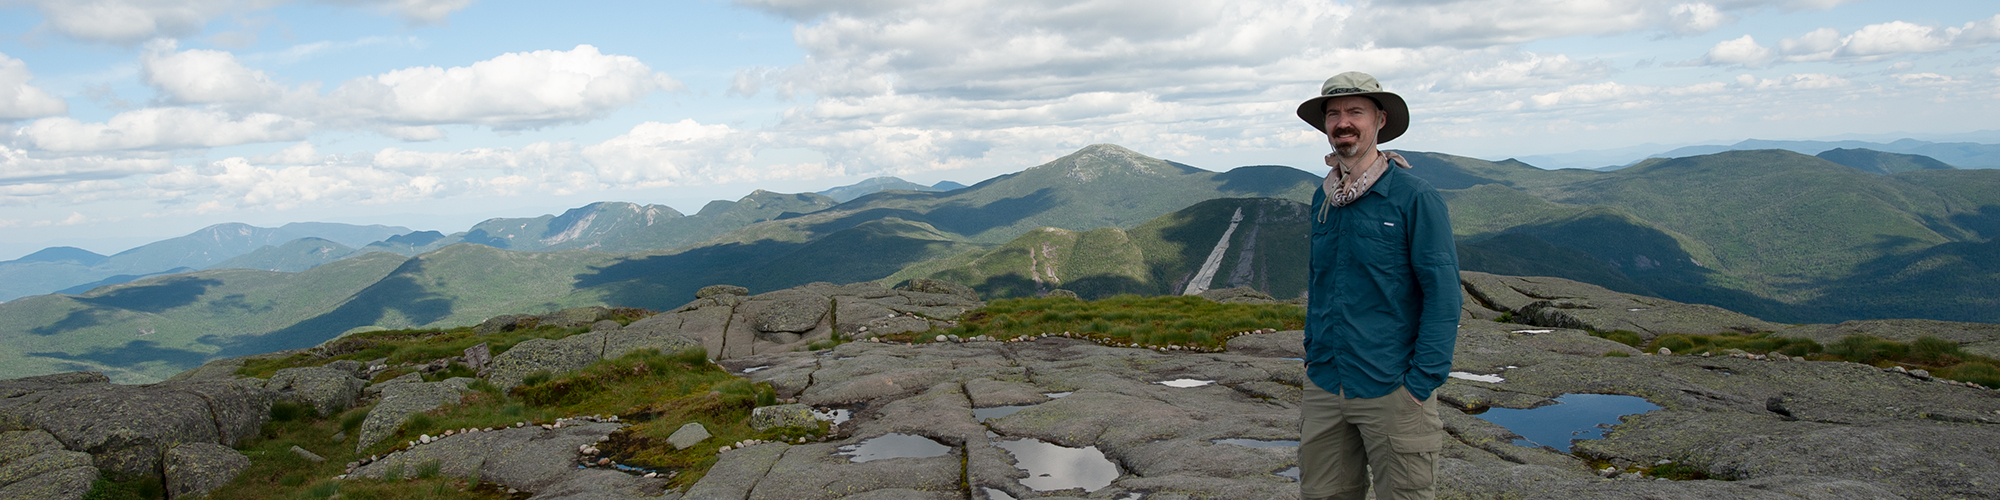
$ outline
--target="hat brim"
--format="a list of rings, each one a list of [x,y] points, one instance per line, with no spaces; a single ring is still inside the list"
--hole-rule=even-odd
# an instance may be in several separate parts
[[[1387,92],[1361,92],[1320,96],[1301,103],[1297,110],[1298,117],[1323,133],[1326,133],[1324,103],[1328,99],[1337,97],[1356,96],[1373,97],[1384,109],[1388,115],[1387,123],[1378,133],[1376,143],[1380,144],[1389,142],[1406,132],[1409,124],[1409,113],[1407,104],[1399,95]]]

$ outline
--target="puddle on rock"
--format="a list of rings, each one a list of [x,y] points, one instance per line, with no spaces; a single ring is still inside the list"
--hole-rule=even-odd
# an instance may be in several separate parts
[[[836,455],[851,455],[850,461],[857,463],[896,458],[928,458],[942,456],[949,452],[950,448],[927,437],[896,433],[892,433],[868,439],[856,444],[842,446],[837,449]]]
[[[1256,448],[1298,447],[1301,442],[1294,440],[1262,440],[1239,438],[1230,438],[1228,439],[1217,439],[1211,440],[1212,443],[1219,444],[1226,444]]]
[[[746,368],[742,370],[742,373],[752,373],[769,368],[770,368],[770,365],[761,365],[763,366],[758,366]]]
[[[1178,388],[1188,388],[1199,387],[1211,384],[1215,382],[1214,380],[1200,380],[1188,378],[1179,379],[1156,382],[1156,383]]]
[[[1030,477],[1022,479],[1020,483],[1037,491],[1049,491],[1073,488],[1081,488],[1087,492],[1101,489],[1110,485],[1120,474],[1116,465],[1109,461],[1097,447],[1071,448],[1053,444],[1032,438],[996,442],[993,444],[1008,451],[1015,457],[1017,467],[1027,472]]]
[[[1503,382],[1505,379],[1497,375],[1488,375],[1457,371],[1449,372],[1449,377],[1480,382],[1495,383]]]
[[[982,487],[983,492],[984,492],[989,500],[1016,500],[1016,498],[999,489],[988,487]]]
[[[1046,397],[1053,399],[1061,398],[1073,394],[1073,391],[1066,391],[1062,392],[1055,392],[1041,393]]]
[[[1583,394],[1567,394],[1555,398],[1557,404],[1528,409],[1492,408],[1475,416],[1502,426],[1524,438],[1513,443],[1528,447],[1547,446],[1568,454],[1573,440],[1602,438],[1610,426],[1618,424],[1622,416],[1646,413],[1661,408],[1639,397],[1622,395]]]
[[[851,419],[852,415],[851,410],[845,409],[837,409],[821,410],[816,408],[809,410],[816,420],[827,421],[836,426],[844,423]]]
[[[1288,478],[1295,482],[1299,481],[1301,472],[1299,467],[1295,466],[1284,470],[1273,473],[1275,475]]]
[[[1011,406],[1000,406],[984,408],[976,408],[972,409],[975,420],[983,422],[990,419],[1004,417],[1015,413],[1023,409],[1035,406],[1033,405],[1013,405]]]

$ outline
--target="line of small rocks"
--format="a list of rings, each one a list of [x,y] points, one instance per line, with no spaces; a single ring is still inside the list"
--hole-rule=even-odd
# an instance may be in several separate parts
[[[1142,348],[1161,352],[1182,351],[1212,353],[1226,352],[1224,347],[1185,346],[1173,344],[1163,345],[1120,342],[1108,336],[1094,332],[1080,333],[1065,331],[1060,333],[1045,332],[1037,335],[1027,335],[1008,339],[1004,342],[1034,342],[1045,338],[1060,337],[1090,341],[1107,347]],[[990,334],[968,337],[961,337],[957,335],[941,334],[932,338],[935,343],[1003,342]],[[1224,335],[1221,340],[1224,344],[1229,340],[1243,335],[1276,333],[1280,330],[1270,328],[1263,328],[1254,330],[1234,332]],[[863,342],[886,343],[892,344],[897,342],[884,340],[880,337],[869,337]],[[903,342],[904,345],[915,345],[911,342]]]
[[[438,435],[421,434],[416,440],[406,441],[406,445],[381,454],[373,455],[346,464],[343,474],[335,476],[335,480],[348,480],[357,469],[401,452],[413,449],[418,446],[430,444],[450,436],[504,430],[510,427],[494,427],[449,429]],[[538,426],[545,430],[553,430],[590,423],[618,423],[621,419],[617,416],[590,415],[584,416],[559,418],[547,423],[541,423],[529,421],[517,421],[510,428],[522,428],[532,426]]]

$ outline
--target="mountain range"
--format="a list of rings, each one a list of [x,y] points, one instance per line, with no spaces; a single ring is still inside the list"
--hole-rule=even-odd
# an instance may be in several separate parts
[[[1960,169],[1981,169],[2000,168],[2000,145],[1971,142],[1932,142],[1905,138],[1888,142],[1876,142],[1856,140],[1826,141],[1781,141],[1750,139],[1727,145],[1701,145],[1672,148],[1651,144],[1614,149],[1519,157],[1517,160],[1548,169],[1600,169],[1613,170],[1632,165],[1649,158],[1675,158],[1741,150],[1782,149],[1808,155],[1817,155],[1833,149],[1865,149],[1873,151],[1924,156]]]
[[[1282,298],[1303,294],[1307,203],[1320,177],[1288,166],[1252,166],[1214,173],[1109,145],[1094,145],[1045,164],[950,191],[878,190],[842,201],[826,194],[756,192],[737,201],[715,201],[691,216],[663,206],[604,201],[541,218],[491,219],[454,234],[381,228],[373,241],[315,235],[265,243],[226,257],[209,249],[206,270],[154,276],[73,294],[34,295],[0,305],[0,378],[89,368],[129,382],[156,380],[211,358],[310,346],[353,329],[464,325],[495,315],[599,304],[664,310],[687,303],[702,286],[727,282],[761,293],[816,282],[897,282],[923,276],[966,284],[989,298],[1040,295],[1060,288],[1091,298],[1127,293],[1156,295],[1245,285]],[[1929,157],[1856,150],[1813,156],[1782,150],[1750,150],[1648,160],[1618,171],[1544,170],[1516,160],[1494,162],[1439,153],[1403,152],[1416,174],[1441,190],[1451,208],[1463,269],[1501,274],[1564,277],[1632,293],[1721,306],[1776,321],[1801,323],[1900,317],[2000,323],[2000,170],[1939,169]],[[3,265],[60,263],[94,269],[114,259],[72,249],[51,249]],[[244,227],[183,238],[245,233]]]

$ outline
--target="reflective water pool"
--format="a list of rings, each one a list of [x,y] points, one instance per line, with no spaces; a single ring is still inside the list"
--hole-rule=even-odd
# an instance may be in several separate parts
[[[1028,473],[1029,477],[1019,481],[1035,491],[1047,491],[1081,487],[1086,491],[1095,491],[1110,485],[1120,474],[1117,467],[1096,447],[1072,448],[1053,444],[1031,438],[995,442],[994,445],[1009,451],[1015,457],[1017,466]]]
[[[1000,406],[984,408],[975,408],[972,410],[976,420],[981,421],[1008,416],[1024,409],[1034,406],[1035,405],[1013,405],[1011,406]]]
[[[1567,394],[1554,399],[1558,404],[1529,409],[1492,408],[1475,416],[1502,426],[1524,438],[1513,443],[1522,446],[1546,446],[1569,453],[1572,440],[1602,438],[1610,426],[1618,424],[1622,416],[1646,413],[1661,408],[1640,397],[1621,395],[1580,394]]]
[[[850,455],[850,461],[856,463],[895,458],[926,458],[942,456],[949,452],[950,448],[927,437],[896,433],[892,433],[868,439],[856,444],[842,446],[837,449],[835,455]]]
[[[1178,388],[1185,388],[1200,387],[1214,383],[1214,380],[1201,380],[1186,378],[1156,382],[1160,384]]]

